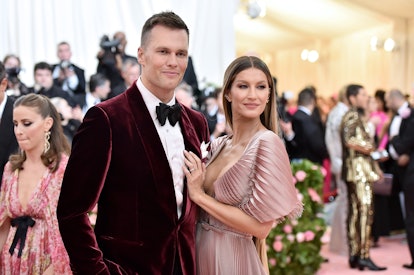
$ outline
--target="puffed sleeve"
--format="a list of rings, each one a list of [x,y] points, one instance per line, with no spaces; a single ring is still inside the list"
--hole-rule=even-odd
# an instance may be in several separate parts
[[[303,209],[303,205],[299,200],[297,196],[297,192],[294,186],[292,173],[288,156],[284,145],[280,138],[274,133],[270,131],[266,131],[248,146],[246,153],[247,158],[252,160],[251,171],[249,177],[249,182],[251,186],[251,192],[249,197],[239,207],[249,215],[254,217],[261,222],[265,222],[275,220],[279,223],[286,218],[295,218],[301,215]]]

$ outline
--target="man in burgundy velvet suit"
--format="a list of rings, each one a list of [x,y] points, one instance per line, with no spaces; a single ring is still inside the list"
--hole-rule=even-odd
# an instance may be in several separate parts
[[[190,201],[184,181],[184,149],[201,155],[200,144],[209,140],[207,123],[202,114],[176,103],[174,90],[182,79],[187,66],[189,34],[186,24],[173,12],[163,12],[150,17],[143,26],[138,58],[143,70],[139,79],[123,93],[91,108],[86,115],[73,141],[71,156],[65,174],[58,206],[58,216],[61,234],[70,257],[72,270],[77,274],[195,274],[195,239],[196,205]],[[87,214],[98,202],[98,214],[95,229],[91,227]],[[157,114],[164,106],[168,120]],[[160,102],[173,106],[168,108]],[[171,110],[182,111],[173,114]]]

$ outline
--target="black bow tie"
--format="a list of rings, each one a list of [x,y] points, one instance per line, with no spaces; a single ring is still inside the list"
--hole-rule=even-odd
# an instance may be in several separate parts
[[[171,106],[167,105],[163,103],[160,103],[156,108],[157,118],[162,126],[165,125],[167,117],[171,125],[174,126],[180,118],[181,116],[181,106],[177,103]]]

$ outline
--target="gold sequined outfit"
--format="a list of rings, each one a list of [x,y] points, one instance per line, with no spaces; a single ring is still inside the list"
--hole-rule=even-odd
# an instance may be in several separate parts
[[[379,166],[370,156],[348,147],[350,146],[358,146],[370,150],[375,149],[367,128],[356,108],[351,108],[344,116],[342,120],[341,134],[343,147],[343,164],[342,176],[347,185],[348,191],[349,212],[348,217],[348,230],[349,252],[350,256],[356,256],[364,259],[369,257],[371,229],[373,218],[373,199],[372,184],[379,179]]]

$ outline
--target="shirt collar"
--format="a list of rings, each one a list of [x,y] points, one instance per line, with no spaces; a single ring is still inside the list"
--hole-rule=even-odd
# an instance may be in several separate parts
[[[298,110],[300,110],[304,112],[308,115],[311,116],[311,114],[312,114],[310,110],[304,106],[298,106]]]
[[[158,106],[161,101],[161,100],[156,97],[153,93],[146,88],[142,82],[141,78],[140,76],[136,82],[137,87],[141,94],[149,112],[154,122],[157,118],[156,111],[156,106]],[[166,104],[169,105],[174,105],[176,102],[175,96]]]
[[[8,97],[6,92],[4,92],[4,96],[3,100],[0,104],[0,117],[1,119],[5,108],[5,107],[7,99],[7,97]]]
[[[86,95],[85,99],[87,107],[88,106],[93,106],[100,102],[100,99],[95,97],[89,92],[87,92]]]
[[[397,114],[401,116],[402,111],[409,107],[408,102],[404,102],[399,109],[398,108]]]

